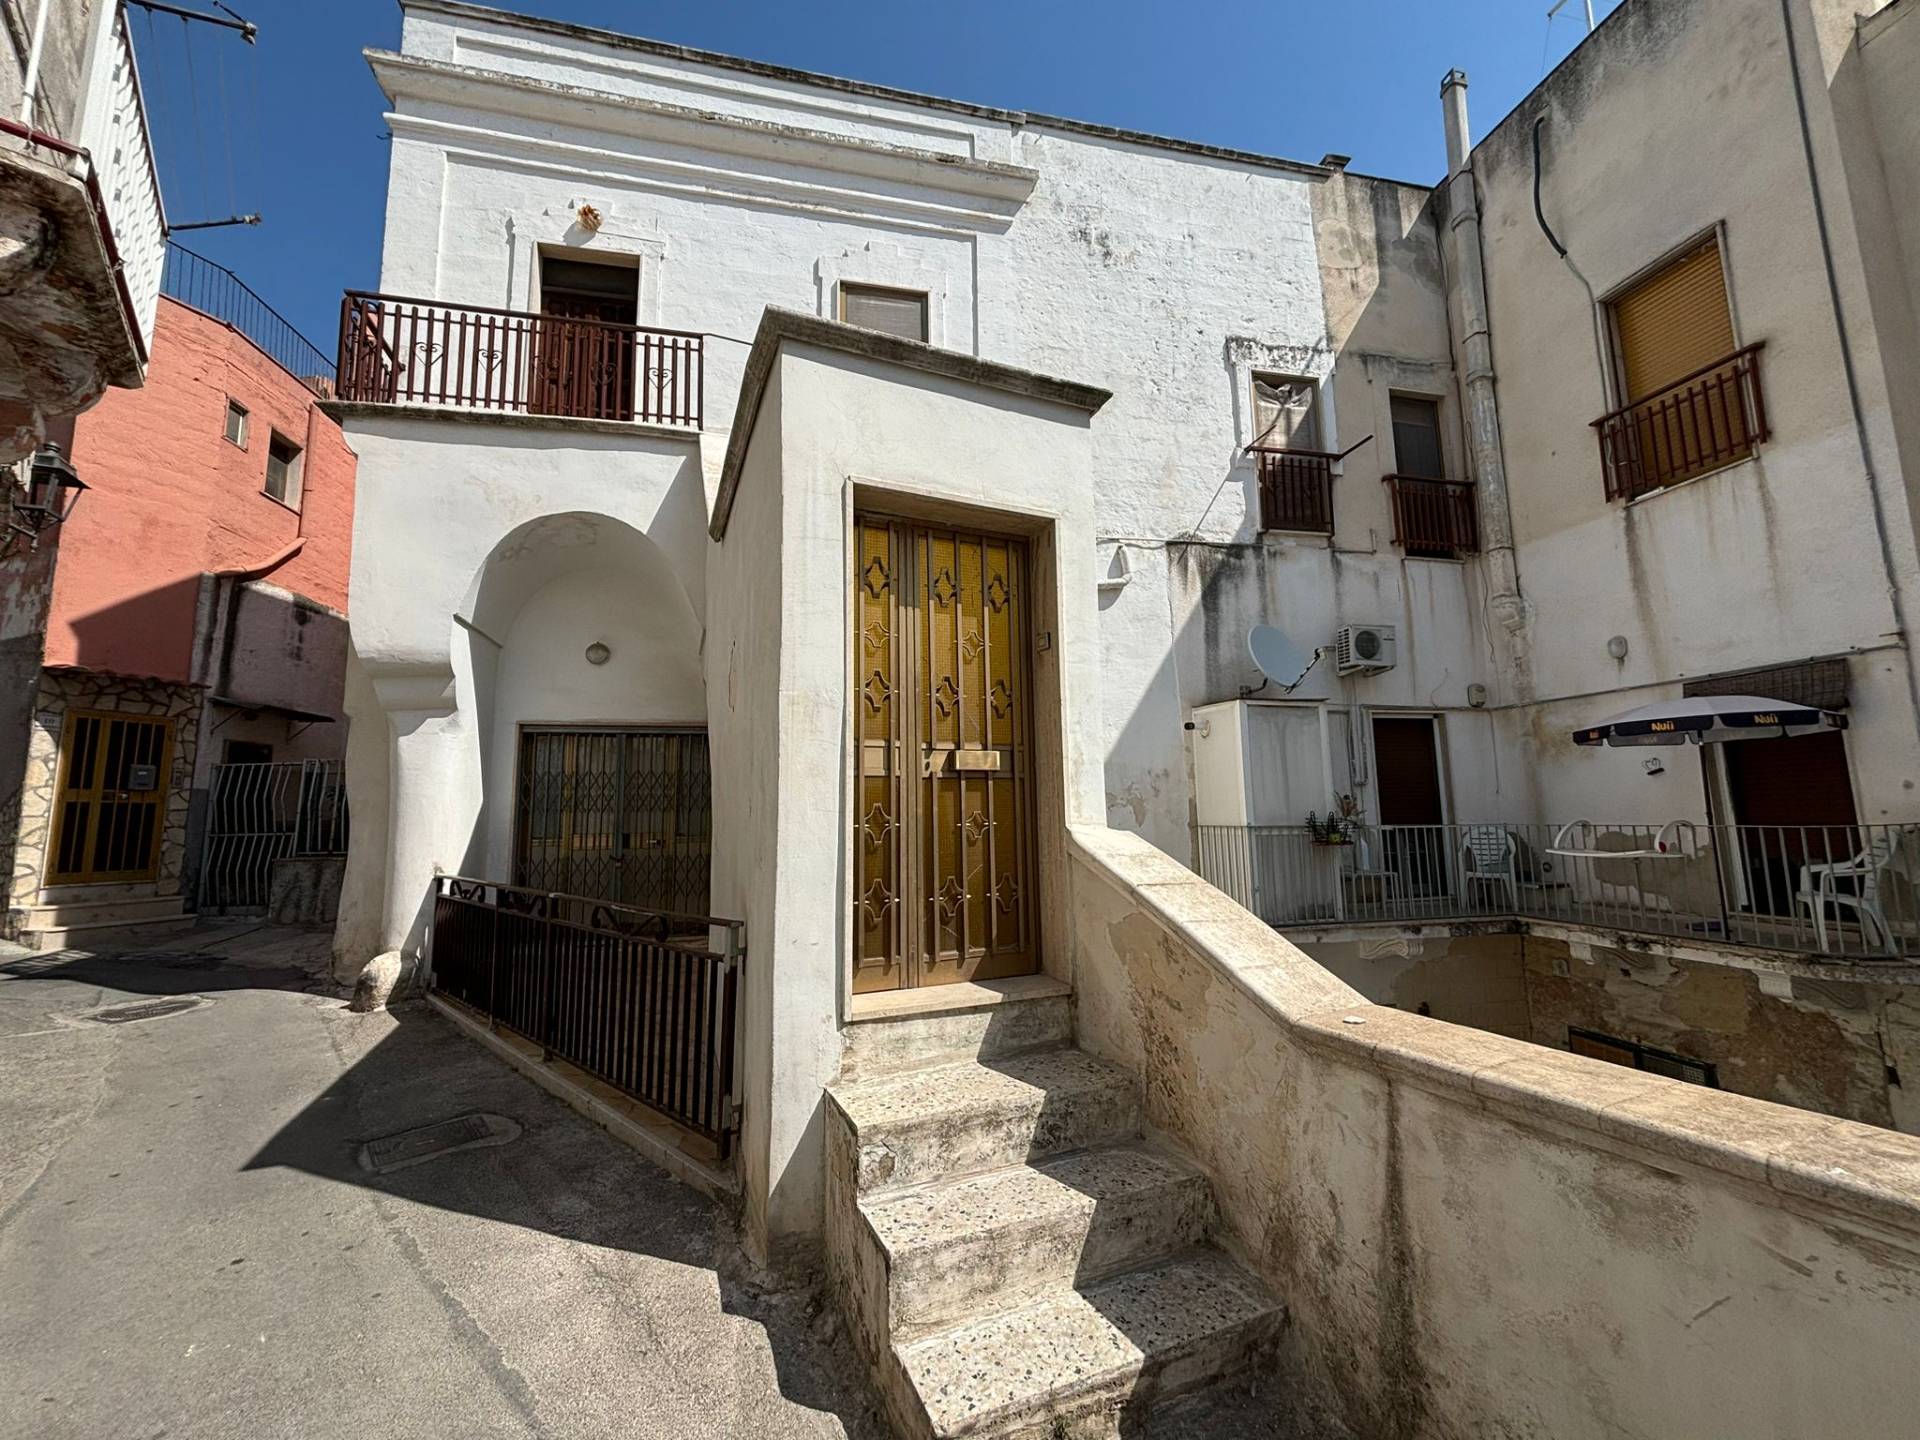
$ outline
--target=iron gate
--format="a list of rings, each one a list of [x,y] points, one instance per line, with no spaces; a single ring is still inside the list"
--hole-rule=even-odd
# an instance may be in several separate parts
[[[273,861],[284,858],[344,855],[348,836],[347,797],[341,765],[333,760],[311,759],[299,761],[215,764],[210,780],[198,904],[201,913],[267,909],[269,903]]]
[[[707,735],[703,729],[524,729],[517,782],[514,881],[518,886],[670,912],[702,913],[708,905],[711,846],[711,800]]]

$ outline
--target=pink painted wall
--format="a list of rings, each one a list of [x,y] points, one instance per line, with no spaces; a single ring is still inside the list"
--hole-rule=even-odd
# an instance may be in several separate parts
[[[296,539],[305,540],[301,552],[264,579],[341,612],[346,612],[355,461],[336,424],[318,410],[311,392],[238,333],[192,309],[162,298],[147,381],[141,390],[113,390],[76,421],[72,461],[88,487],[63,527],[44,662],[189,682],[200,574],[259,567]],[[269,435],[274,430],[303,448],[304,486],[298,513],[264,494]],[[249,410],[249,432],[244,450],[224,439],[228,397]]]

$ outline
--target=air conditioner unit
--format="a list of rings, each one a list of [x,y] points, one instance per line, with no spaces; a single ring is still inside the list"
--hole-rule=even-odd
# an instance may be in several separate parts
[[[1381,625],[1346,625],[1337,630],[1335,645],[1336,668],[1339,675],[1376,674],[1393,669],[1397,660],[1394,627]]]

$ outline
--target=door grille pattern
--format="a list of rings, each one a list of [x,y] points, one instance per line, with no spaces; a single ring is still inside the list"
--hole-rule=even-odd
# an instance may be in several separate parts
[[[859,522],[853,586],[857,774],[856,779],[855,989],[861,991],[1028,973],[1036,967],[1027,555],[1018,539],[864,518]]]
[[[69,711],[64,724],[56,827],[46,884],[144,881],[157,875],[159,842],[168,779],[171,721],[80,711]]]
[[[571,729],[523,731],[518,776],[515,882],[520,886],[661,910],[702,913],[708,905],[711,846],[711,809],[708,743],[704,730]]]

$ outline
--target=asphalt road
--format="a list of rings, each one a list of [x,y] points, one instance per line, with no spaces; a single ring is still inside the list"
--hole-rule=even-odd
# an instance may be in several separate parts
[[[649,1165],[420,1008],[356,1017],[321,986],[325,945],[297,932],[227,930],[166,941],[167,951],[94,957],[0,954],[0,1436],[51,1440],[453,1437],[868,1437],[882,1434],[862,1372],[832,1314],[809,1293],[757,1288],[717,1206]],[[517,1137],[375,1176],[357,1160],[365,1141],[471,1113],[501,1116],[520,1128]],[[158,1018],[106,1025],[82,1018],[86,1010],[161,995],[202,996],[209,1002]]]

